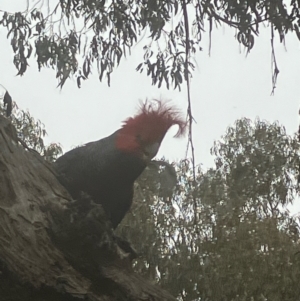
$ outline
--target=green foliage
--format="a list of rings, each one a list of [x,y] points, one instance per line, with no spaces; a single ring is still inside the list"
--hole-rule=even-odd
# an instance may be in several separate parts
[[[28,61],[35,51],[39,70],[43,67],[54,67],[61,88],[71,75],[76,75],[78,86],[82,85],[80,80],[88,78],[91,74],[93,65],[97,66],[100,82],[106,77],[109,85],[111,74],[119,64],[121,58],[131,53],[132,48],[144,37],[144,55],[135,70],[145,73],[151,77],[152,84],[160,86],[164,83],[169,88],[170,84],[180,89],[182,83],[193,70],[194,66],[191,62],[190,55],[200,49],[202,37],[207,31],[211,39],[212,28],[222,24],[235,28],[237,41],[250,51],[254,45],[255,37],[259,35],[260,26],[270,25],[272,44],[274,39],[274,32],[278,33],[280,41],[284,41],[287,32],[294,32],[300,40],[299,1],[294,0],[288,5],[282,0],[247,0],[243,1],[227,0],[180,1],[176,0],[138,0],[116,1],[80,0],[61,0],[45,2],[41,0],[36,0],[29,4],[25,12],[12,13],[4,11],[0,15],[0,26],[7,28],[7,36],[10,40],[14,57],[14,64],[18,71],[18,75],[23,75],[29,66]],[[272,51],[274,67],[273,74],[274,85],[279,71]]]
[[[215,156],[215,167],[205,171],[197,170],[196,182],[194,181],[191,163],[186,160],[178,162],[175,167],[179,176],[173,196],[162,194],[164,188],[150,170],[143,174],[138,183],[133,207],[118,230],[120,234],[128,238],[141,255],[134,264],[135,270],[160,284],[181,300],[231,301],[298,300],[300,293],[299,281],[300,277],[300,244],[299,219],[290,215],[287,206],[293,203],[299,195],[299,187],[296,180],[299,174],[299,143],[296,138],[287,135],[284,128],[276,123],[271,124],[258,120],[252,122],[246,118],[237,121],[233,127],[229,127],[221,140],[215,143],[211,153]]]
[[[45,145],[43,139],[47,134],[44,125],[40,120],[36,120],[32,117],[28,111],[24,111],[19,109],[15,103],[13,105],[12,115],[8,118],[10,118],[12,123],[16,128],[19,141],[25,148],[29,150],[33,150],[37,152],[49,162],[54,162],[58,156],[62,154],[62,149],[60,145],[56,143],[52,143],[49,145]],[[6,115],[6,109],[0,104],[0,114],[4,116]]]

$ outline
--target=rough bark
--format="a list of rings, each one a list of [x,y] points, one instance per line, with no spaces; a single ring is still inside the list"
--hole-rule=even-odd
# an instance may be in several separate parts
[[[36,153],[25,149],[19,145],[15,129],[7,119],[0,115],[0,300],[22,301],[43,300],[47,301],[74,300],[82,299],[91,300],[175,300],[172,296],[158,287],[149,283],[133,272],[131,268],[131,261],[134,254],[127,243],[116,238],[113,233],[100,205],[95,204],[84,194],[80,200],[73,201],[64,188],[58,182],[50,164],[46,162]]]

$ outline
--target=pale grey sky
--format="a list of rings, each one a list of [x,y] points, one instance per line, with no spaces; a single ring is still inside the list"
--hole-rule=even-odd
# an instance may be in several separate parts
[[[271,122],[277,120],[284,125],[290,134],[297,131],[300,88],[299,78],[300,62],[300,48],[298,39],[290,34],[286,40],[286,49],[277,40],[276,47],[277,60],[280,70],[275,96],[270,96],[271,88],[271,47],[268,28],[263,29],[250,54],[246,57],[244,50],[240,50],[238,44],[234,38],[234,31],[227,28],[220,28],[213,31],[211,56],[208,55],[208,38],[204,37],[202,45],[203,51],[197,54],[197,67],[193,75],[191,92],[194,116],[197,122],[194,126],[194,134],[196,161],[209,168],[214,162],[209,152],[214,140],[219,139],[229,125],[239,118],[244,117],[253,119],[257,116]],[[139,99],[154,98],[172,99],[176,105],[186,111],[186,91],[183,87],[182,92],[153,87],[149,78],[144,74],[137,73],[134,68],[141,62],[143,41],[132,51],[133,55],[122,61],[120,66],[112,75],[110,89],[105,81],[100,84],[95,67],[94,76],[82,83],[82,88],[78,90],[75,79],[67,82],[61,92],[57,87],[54,70],[44,69],[39,73],[34,59],[24,77],[15,77],[16,71],[12,63],[13,57],[9,42],[6,38],[6,32],[0,27],[0,35],[1,54],[0,59],[0,83],[6,87],[20,108],[29,110],[32,115],[44,123],[48,132],[47,142],[60,142],[65,150],[86,142],[100,139],[116,130],[124,119],[134,114]],[[187,139],[173,139],[170,133],[165,139],[158,155],[173,160],[185,157]],[[26,0],[0,0],[0,9],[24,10]]]

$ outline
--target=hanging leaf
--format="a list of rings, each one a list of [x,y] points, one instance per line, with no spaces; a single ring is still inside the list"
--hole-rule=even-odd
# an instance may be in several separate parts
[[[4,105],[6,108],[6,115],[8,118],[11,114],[12,110],[12,99],[9,93],[7,92],[9,91],[6,91],[3,99]]]

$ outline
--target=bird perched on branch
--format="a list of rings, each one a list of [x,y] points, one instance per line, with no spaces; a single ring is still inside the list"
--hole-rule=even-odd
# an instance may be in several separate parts
[[[135,116],[125,120],[122,127],[111,135],[98,141],[88,143],[80,147],[74,149],[61,156],[54,164],[55,168],[59,175],[60,182],[65,186],[75,200],[82,191],[90,195],[96,203],[101,203],[112,224],[115,229],[131,206],[133,196],[133,184],[146,167],[148,162],[157,154],[161,143],[167,131],[174,125],[178,125],[178,131],[175,137],[178,137],[184,134],[185,127],[185,123],[178,110],[160,101],[154,101],[150,102],[146,101],[141,106]]]

